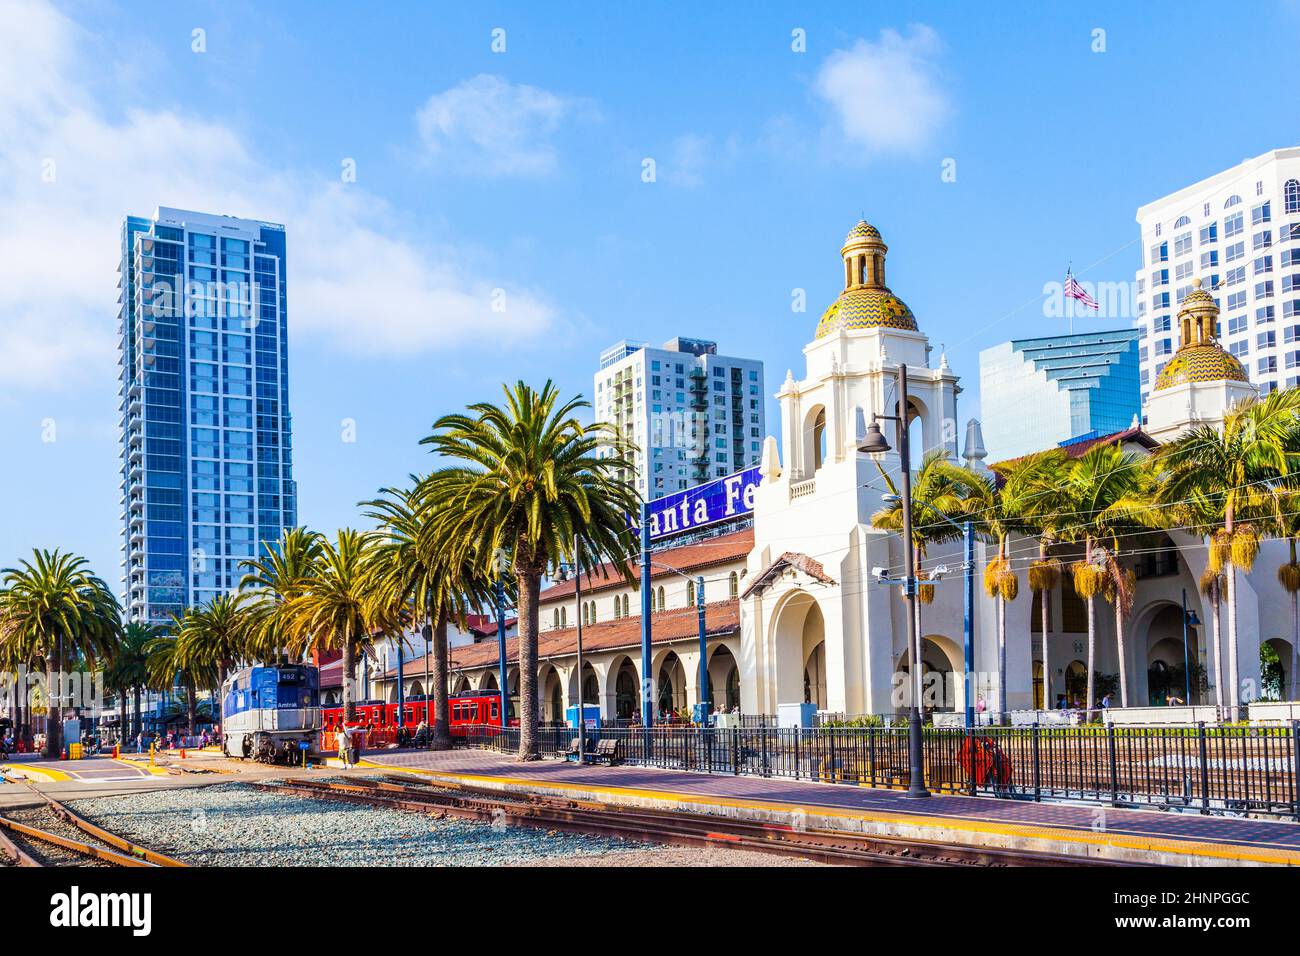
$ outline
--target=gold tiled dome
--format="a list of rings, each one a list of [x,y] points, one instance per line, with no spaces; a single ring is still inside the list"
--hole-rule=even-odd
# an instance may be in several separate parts
[[[1177,318],[1180,332],[1180,346],[1171,359],[1161,370],[1154,387],[1156,391],[1187,383],[1222,381],[1249,382],[1248,375],[1239,360],[1220,346],[1215,335],[1219,308],[1211,293],[1203,288],[1200,278],[1193,280],[1192,288],[1182,300]]]
[[[884,327],[918,332],[916,321],[909,307],[887,288],[858,287],[844,290],[835,302],[823,313],[816,332],[816,339],[843,329],[862,329]]]
[[[1181,348],[1160,372],[1154,390],[1160,390],[1188,382],[1230,381],[1249,382],[1248,376],[1238,359],[1217,345],[1197,345]]]
[[[885,283],[885,262],[888,249],[879,231],[863,218],[850,230],[840,251],[844,264],[844,288],[839,296],[822,315],[816,330],[818,339],[842,330],[888,328],[918,332],[915,316],[905,303],[891,292]]]
[[[860,220],[850,231],[847,235],[844,242],[844,246],[848,246],[858,240],[867,239],[881,241],[881,236],[878,230],[873,226],[864,220]]]

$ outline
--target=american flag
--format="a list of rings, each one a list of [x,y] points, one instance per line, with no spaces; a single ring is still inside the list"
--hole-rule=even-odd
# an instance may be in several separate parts
[[[1099,305],[1095,299],[1085,291],[1069,270],[1067,270],[1067,277],[1064,286],[1064,295],[1082,302],[1087,307],[1094,310],[1099,310]]]

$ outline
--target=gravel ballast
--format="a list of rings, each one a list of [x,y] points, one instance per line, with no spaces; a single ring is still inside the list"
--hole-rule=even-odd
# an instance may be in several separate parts
[[[683,865],[697,852],[686,848],[651,846],[640,842],[454,819],[440,819],[426,814],[273,793],[234,783],[197,788],[174,789],[69,802],[79,813],[115,833],[193,865],[246,866],[337,866],[616,865]],[[758,854],[738,853],[731,859],[714,854],[704,865],[737,865],[776,862]]]

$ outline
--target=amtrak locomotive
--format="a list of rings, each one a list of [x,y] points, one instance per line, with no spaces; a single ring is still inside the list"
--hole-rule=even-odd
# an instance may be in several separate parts
[[[297,763],[318,757],[321,722],[319,703],[319,675],[316,667],[302,664],[277,664],[246,667],[231,674],[223,684],[222,703],[223,750],[227,756],[264,761]]]

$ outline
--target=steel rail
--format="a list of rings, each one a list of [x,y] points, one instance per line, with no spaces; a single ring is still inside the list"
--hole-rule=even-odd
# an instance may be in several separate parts
[[[964,865],[997,866],[1127,865],[1115,861],[1027,851],[946,844],[892,837],[737,820],[707,814],[619,807],[608,804],[529,794],[504,794],[457,785],[442,790],[428,784],[413,786],[388,781],[351,777],[346,782],[292,779],[279,784],[255,784],[267,790],[481,820],[680,845],[730,847],[849,865]]]
[[[118,853],[101,846],[74,840],[4,817],[0,815],[0,827],[7,829],[39,842],[53,844],[81,855],[94,858],[123,867],[154,867],[154,864],[139,858]]]
[[[89,821],[36,787],[28,781],[23,781],[31,791],[42,799],[50,810],[61,819],[85,833],[126,853],[132,858],[143,861],[146,866],[188,868],[188,864],[133,842]]]

